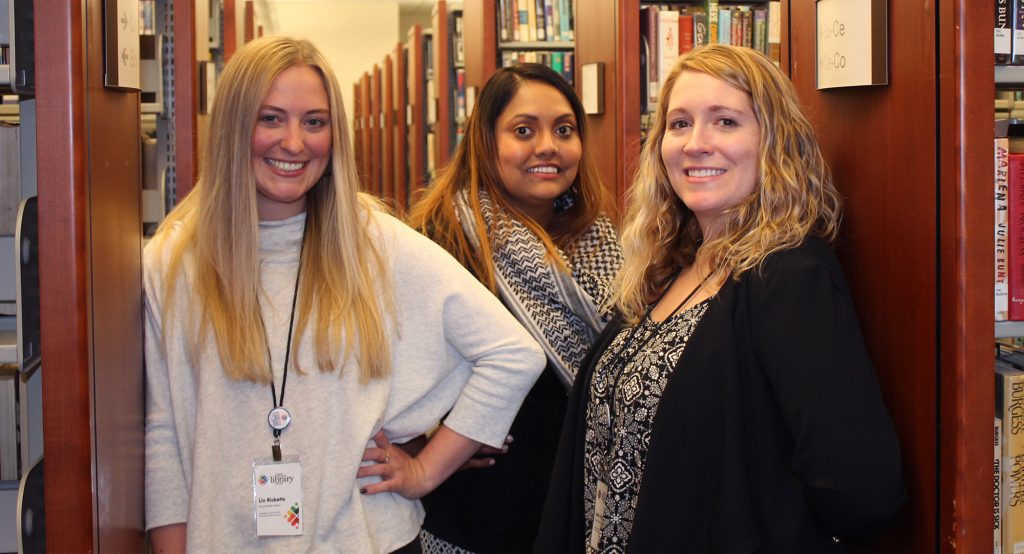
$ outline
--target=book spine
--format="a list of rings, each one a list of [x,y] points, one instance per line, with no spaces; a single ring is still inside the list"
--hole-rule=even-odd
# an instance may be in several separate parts
[[[754,48],[767,55],[768,51],[767,44],[767,11],[762,8],[755,8],[753,11],[754,25]]]
[[[679,49],[680,55],[690,51],[694,48],[693,21],[693,15],[680,15],[679,22]]]
[[[995,17],[994,40],[995,63],[1000,64],[1009,64],[1012,52],[1012,32],[1013,26],[1012,7],[1011,3],[1015,0],[995,0]]]
[[[1012,55],[1011,62],[1016,65],[1024,65],[1024,0],[1011,0],[1012,8],[1013,33],[1012,44]]]
[[[541,41],[546,41],[544,0],[535,0],[533,4],[533,8],[535,16],[534,27],[534,32],[535,38],[532,40]]]
[[[732,30],[731,21],[732,23],[732,10],[728,7],[720,7],[718,15],[718,42],[721,44],[732,44],[731,36]]]
[[[551,17],[552,33],[549,33],[550,40],[555,41],[563,41],[564,39],[562,35],[561,26],[562,0],[551,0],[553,4]]]
[[[1001,475],[1002,481],[1002,502],[1001,509],[1002,547],[1008,552],[1021,552],[1024,548],[1024,371],[996,369],[997,390],[1000,394],[1002,403],[1001,416],[1003,428],[1002,441],[1003,446]]]
[[[1007,198],[1008,204],[1007,217],[1008,221],[1007,250],[1008,312],[1008,319],[1012,321],[1024,321],[1024,154],[1010,153],[1008,157],[1008,191]]]
[[[700,11],[698,11],[693,14],[694,20],[694,40],[695,48],[709,44],[708,43],[708,31],[707,14]]]
[[[716,43],[718,40],[719,4],[718,0],[707,0],[706,4],[707,16],[707,29],[708,43]]]
[[[554,8],[551,0],[544,0],[545,26],[545,30],[546,40],[551,41],[557,40],[554,33]]]
[[[563,14],[563,18],[565,30],[566,41],[574,41],[574,19],[573,4],[574,0],[565,0],[566,8]]]
[[[733,22],[730,35],[730,45],[742,45],[742,8],[737,8],[733,17]]]
[[[658,12],[658,85],[659,89],[672,69],[678,57],[679,49],[679,34],[678,30],[679,20],[679,12],[672,10]]]
[[[1008,317],[1008,300],[1009,296],[1007,271],[1008,267],[1008,193],[1009,189],[1008,174],[1008,138],[995,138],[995,161],[994,165],[995,185],[995,321],[1006,321]]]
[[[498,0],[498,7],[497,11],[499,20],[498,22],[499,36],[499,41],[508,41],[508,36],[507,32],[508,28],[507,5],[508,0]]]
[[[781,2],[774,0],[768,3],[767,48],[767,56],[778,66],[781,62]]]
[[[660,58],[658,52],[658,11],[656,6],[648,6],[643,8],[642,16],[646,21],[646,26],[647,32],[646,39],[648,46],[648,101],[651,107],[657,103],[659,76],[659,62]]]
[[[1002,421],[998,414],[994,419],[994,456],[993,463],[994,489],[993,509],[994,513],[993,540],[993,548],[994,554],[1001,554],[1001,512],[1002,498],[1001,494],[1002,482],[1001,476],[1002,460]]]
[[[751,48],[753,43],[753,31],[752,16],[751,12],[746,10],[741,12],[742,20],[743,39],[741,45],[748,48]]]
[[[518,15],[518,20],[514,40],[519,41],[525,41],[529,40],[529,33],[528,28],[529,22],[527,5],[533,0],[514,0],[515,4],[515,8]]]

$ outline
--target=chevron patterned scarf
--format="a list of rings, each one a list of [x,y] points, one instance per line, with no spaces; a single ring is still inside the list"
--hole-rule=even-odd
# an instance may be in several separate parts
[[[497,215],[501,208],[494,205],[486,191],[481,191],[479,199],[488,237],[491,237],[492,253],[499,295],[508,308],[545,350],[549,361],[568,391],[585,354],[608,320],[599,313],[599,306],[611,293],[612,282],[622,263],[622,254],[617,234],[610,220],[603,215],[578,239],[569,256],[562,252],[557,252],[572,274],[567,274],[548,261],[543,242],[522,223],[506,214]],[[474,217],[468,202],[467,193],[464,189],[456,199],[457,211],[465,234],[475,248],[479,248]]]

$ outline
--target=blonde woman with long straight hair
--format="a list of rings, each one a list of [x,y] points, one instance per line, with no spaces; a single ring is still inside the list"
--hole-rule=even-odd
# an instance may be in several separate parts
[[[623,237],[625,261],[614,302],[619,315],[597,341],[576,381],[538,540],[538,551],[577,552],[650,552],[843,551],[842,542],[868,540],[891,522],[905,498],[898,442],[859,329],[851,295],[841,267],[829,245],[837,237],[841,200],[790,81],[770,60],[752,49],[712,44],[680,57],[660,91],[653,129],[643,149],[631,191]]]
[[[522,400],[544,365],[541,350],[492,295],[440,248],[386,214],[359,191],[337,79],[312,43],[284,37],[265,37],[240,49],[226,66],[219,85],[197,186],[167,218],[145,251],[147,399],[146,448],[146,516],[154,551],[396,551],[415,540],[424,513],[417,499],[434,488],[484,444],[500,446]],[[444,422],[415,459],[390,446],[423,434],[443,418]]]

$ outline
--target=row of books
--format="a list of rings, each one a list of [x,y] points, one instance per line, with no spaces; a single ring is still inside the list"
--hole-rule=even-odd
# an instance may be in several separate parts
[[[994,40],[995,64],[1003,64],[1024,65],[1024,0],[995,0],[995,17]]]
[[[561,42],[570,42],[574,40],[573,9],[572,0],[499,0],[497,8],[499,37],[502,42],[528,41]]]
[[[1002,347],[997,344],[995,366],[995,412],[993,432],[994,443],[993,454],[993,510],[994,514],[993,549],[994,554],[1014,554],[1024,551],[1024,351]]]
[[[641,78],[642,88],[642,112],[647,112],[656,103],[661,84],[680,54],[686,53],[696,47],[716,43],[744,46],[759,50],[779,64],[781,51],[781,4],[776,0],[754,4],[719,5],[717,0],[706,0],[701,4],[682,6],[663,4],[644,5],[641,9],[640,19],[641,47],[641,76],[646,75],[647,79]]]
[[[574,84],[574,53],[570,51],[517,51],[507,50],[501,52],[501,67],[508,67],[520,63],[539,63],[548,66],[565,78],[570,84]]]

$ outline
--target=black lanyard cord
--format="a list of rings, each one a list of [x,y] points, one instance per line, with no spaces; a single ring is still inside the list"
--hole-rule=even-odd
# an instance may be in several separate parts
[[[283,406],[288,373],[296,307],[302,266],[301,267],[306,238],[306,232],[308,226],[304,221],[304,224],[299,256],[298,267],[296,274],[289,324],[284,362],[282,382],[282,389],[279,403],[273,376],[271,376],[271,388],[273,405],[274,409]],[[268,365],[272,366],[272,361],[269,342],[269,335],[264,322],[264,331],[267,339],[266,343],[267,349]],[[281,429],[274,429],[273,434],[276,439],[281,436]],[[260,316],[261,322],[263,321],[262,314],[260,311]]]

